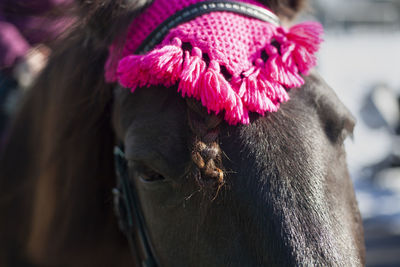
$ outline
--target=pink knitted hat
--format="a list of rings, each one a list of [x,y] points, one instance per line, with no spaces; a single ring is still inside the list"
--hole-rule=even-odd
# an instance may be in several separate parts
[[[289,97],[286,90],[301,86],[305,83],[301,75],[305,75],[317,64],[315,55],[321,42],[322,27],[319,23],[307,22],[296,25],[287,30],[279,25],[279,21],[274,20],[274,15],[254,0],[245,0],[239,1],[254,7],[252,14],[262,9],[261,13],[272,16],[268,22],[254,17],[228,11],[215,11],[198,16],[171,29],[162,23],[180,10],[181,15],[168,22],[172,25],[183,16],[190,15],[186,8],[200,2],[195,8],[210,8],[217,5],[209,1],[193,0],[156,0],[130,24],[125,45],[122,52],[118,52],[115,45],[110,47],[110,55],[106,65],[106,81],[111,82],[117,81],[124,87],[131,88],[132,93],[137,87],[146,87],[154,85],[162,85],[168,87],[176,85],[182,97],[189,97],[197,99],[211,112],[218,114],[223,112],[225,120],[230,124],[249,123],[249,112],[256,112],[263,115],[267,112],[273,112],[278,110],[280,103],[287,101]],[[162,35],[162,30],[167,33],[158,45],[152,50],[143,54],[143,44],[149,35],[155,40]],[[231,8],[242,8],[233,1],[225,1],[221,4]]]

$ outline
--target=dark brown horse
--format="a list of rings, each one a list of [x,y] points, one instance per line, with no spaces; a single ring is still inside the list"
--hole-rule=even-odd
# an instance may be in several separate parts
[[[347,167],[343,141],[353,131],[354,119],[329,87],[315,72],[306,78],[304,87],[290,91],[291,100],[281,106],[280,111],[263,116],[252,116],[250,125],[230,126],[203,110],[195,102],[187,102],[176,93],[176,88],[152,87],[137,89],[134,94],[104,82],[104,68],[109,43],[122,34],[129,21],[140,11],[147,1],[81,1],[82,17],[78,26],[55,48],[48,65],[32,90],[28,93],[8,135],[8,141],[2,153],[0,168],[0,266],[132,266],[133,262],[126,239],[120,232],[114,215],[111,190],[115,185],[113,147],[119,140],[124,142],[130,175],[136,187],[144,219],[155,254],[161,266],[359,266],[364,264],[364,250],[362,225]],[[266,0],[262,1],[283,18],[290,18],[302,7],[302,2],[293,0]],[[201,168],[201,161],[223,166],[224,176],[213,172],[216,168]],[[220,179],[216,188],[213,176]]]

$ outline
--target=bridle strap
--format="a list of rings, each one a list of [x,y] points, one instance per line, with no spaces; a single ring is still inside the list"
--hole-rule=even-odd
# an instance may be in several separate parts
[[[132,255],[135,261],[137,266],[150,267],[158,266],[157,261],[154,255],[144,220],[134,184],[129,178],[129,171],[122,145],[114,147],[114,157],[117,181],[117,186],[113,189],[114,201],[114,207],[115,213],[119,221],[119,228],[124,233],[128,240]]]
[[[189,6],[179,11],[167,19],[156,28],[143,42],[135,52],[135,54],[142,54],[149,51],[162,41],[167,33],[172,29],[183,23],[187,22],[204,14],[221,11],[236,13],[261,20],[279,26],[280,22],[279,18],[273,13],[267,9],[255,5],[234,1],[216,0],[214,1],[204,1]]]
[[[113,189],[115,213],[119,221],[119,227],[127,238],[131,248],[131,252],[137,266],[150,267],[159,266],[158,262],[150,241],[134,184],[129,177],[128,165],[124,154],[123,143],[119,146],[115,146],[114,153],[117,186]],[[140,54],[145,53],[152,49],[161,42],[170,29],[174,28],[180,24],[184,23],[204,14],[220,11],[231,12],[236,13],[261,20],[276,25],[280,25],[280,21],[278,17],[270,11],[264,8],[250,4],[233,1],[218,0],[220,1],[203,1],[183,9],[170,17],[160,25],[148,36],[135,53]]]

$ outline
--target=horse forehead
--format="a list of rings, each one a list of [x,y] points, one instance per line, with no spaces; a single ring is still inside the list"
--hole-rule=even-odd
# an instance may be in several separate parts
[[[302,150],[310,148],[310,154],[315,153],[314,145],[319,146],[322,139],[320,135],[322,129],[328,136],[337,135],[344,127],[351,133],[355,123],[354,118],[332,90],[316,72],[305,78],[307,83],[301,88],[292,90],[290,101],[282,104],[282,109],[276,113],[269,113],[257,122],[247,126],[232,126],[243,130],[240,135],[243,140],[258,143],[267,140],[270,148],[280,144],[284,147],[288,144],[292,145],[288,148],[293,148],[291,156],[296,155]],[[139,88],[133,94],[126,89],[120,88],[116,90],[115,112],[123,125],[120,131],[125,132],[133,123],[144,129],[147,127],[149,135],[156,135],[164,132],[173,134],[182,130],[182,125],[187,124],[185,101],[171,88],[157,87]],[[275,131],[280,134],[274,136]],[[332,134],[326,131],[335,131]],[[272,137],[276,140],[271,141]]]
[[[159,131],[167,131],[174,132],[181,131],[182,129],[185,111],[185,105],[183,100],[170,88],[159,87],[139,88],[132,93],[127,88],[115,88],[114,97],[114,111],[113,117],[114,127],[119,137],[121,137],[126,133],[127,129],[134,124],[138,125],[146,126],[150,135],[155,135]]]
[[[283,104],[278,112],[268,114],[263,117],[258,117],[250,124],[237,127],[228,127],[226,132],[221,134],[222,148],[229,158],[237,164],[232,168],[242,168],[246,172],[250,173],[250,169],[257,169],[264,174],[254,178],[252,182],[261,182],[256,180],[261,179],[263,184],[268,177],[279,175],[290,180],[294,177],[298,177],[298,182],[304,184],[298,184],[298,189],[308,186],[310,181],[315,181],[314,187],[327,178],[326,174],[329,170],[329,161],[333,158],[344,154],[343,148],[340,144],[340,140],[335,143],[331,138],[331,129],[337,128],[338,133],[345,126],[344,121],[351,121],[352,117],[330,88],[317,76],[311,75],[306,84],[303,88],[292,90],[290,94],[292,100]]]
[[[306,109],[302,100],[293,98],[293,102],[281,106],[281,110],[266,117],[260,117],[249,125],[240,128],[239,133],[236,137],[242,148],[242,158],[253,157],[255,166],[263,168],[262,164],[271,171],[275,167],[279,169],[280,173],[290,173],[295,171],[309,174],[319,172],[320,169],[325,166],[324,158],[328,151],[329,144],[323,129],[320,124],[318,112],[311,108]]]

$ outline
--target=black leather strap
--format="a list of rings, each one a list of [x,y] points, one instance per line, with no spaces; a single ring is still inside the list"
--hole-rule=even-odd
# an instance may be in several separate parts
[[[277,25],[280,25],[280,20],[274,13],[264,8],[255,5],[234,1],[216,0],[218,1],[206,1],[197,3],[190,6],[179,11],[170,17],[157,27],[144,41],[136,51],[135,54],[142,54],[148,52],[156,45],[161,42],[167,33],[173,28],[181,24],[204,14],[219,11],[231,12],[236,13],[254,18]]]
[[[134,185],[129,178],[129,173],[127,164],[122,146],[115,146],[114,151],[115,167],[117,179],[117,186],[113,189],[114,201],[114,207],[115,213],[119,221],[119,228],[124,233],[128,240],[133,258],[135,262],[135,266],[150,267],[154,267],[158,266],[150,241],[141,209]]]

